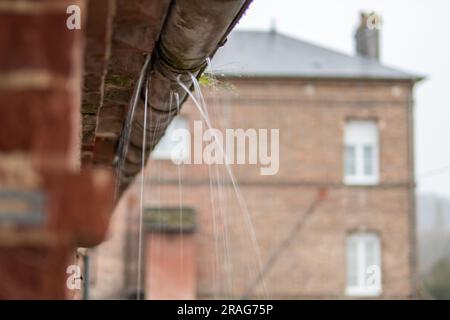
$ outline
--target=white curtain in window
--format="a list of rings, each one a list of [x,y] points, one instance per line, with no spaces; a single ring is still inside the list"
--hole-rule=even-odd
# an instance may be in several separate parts
[[[376,296],[381,294],[381,252],[380,241],[378,235],[374,233],[355,233],[348,236],[346,245],[347,249],[347,285],[346,294],[352,296]]]
[[[373,121],[350,121],[346,124],[344,138],[344,182],[347,184],[376,184],[378,181],[378,156],[379,144],[378,129],[376,123]]]

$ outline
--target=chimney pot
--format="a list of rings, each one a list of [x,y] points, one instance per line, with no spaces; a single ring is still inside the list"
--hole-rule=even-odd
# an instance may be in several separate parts
[[[361,15],[360,24],[357,30],[355,35],[356,45],[356,51],[358,55],[368,58],[378,60],[380,59],[380,33],[379,29],[381,20],[380,16],[373,12],[371,13],[366,13],[362,12]]]

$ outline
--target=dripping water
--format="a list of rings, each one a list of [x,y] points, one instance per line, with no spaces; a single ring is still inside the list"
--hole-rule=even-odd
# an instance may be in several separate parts
[[[222,175],[220,171],[219,164],[216,163],[212,169],[209,165],[210,187],[210,192],[214,198],[214,191],[211,171],[214,170],[216,185],[216,192],[218,205],[212,204],[213,208],[217,208],[219,214],[218,215],[220,223],[221,241],[223,243],[224,261],[224,270],[226,277],[228,292],[229,296],[232,296],[233,286],[233,274],[232,261],[230,253],[230,249],[228,229],[228,218],[226,214],[223,214],[228,211],[223,207],[226,203],[223,198],[225,190],[223,186],[224,182],[222,179]],[[198,101],[201,101],[205,111],[209,118],[212,126],[213,124],[211,120],[215,117],[217,126],[218,122],[217,108],[213,108],[211,114],[208,115],[208,110],[199,85],[195,78],[191,75],[191,79],[193,82],[196,96]],[[216,78],[210,57],[206,59],[207,66],[209,70],[208,73],[212,81],[212,88],[215,89]],[[215,217],[216,213],[213,211],[213,216],[214,234],[219,236],[219,232],[217,229],[217,225]],[[216,245],[216,265],[220,266],[218,250]],[[218,292],[216,289],[214,292]]]
[[[180,254],[181,272],[185,271],[184,270],[184,257],[183,253],[184,249],[183,234],[183,202],[181,176],[181,167],[182,163],[177,163],[176,166],[177,166],[178,184],[178,194],[179,200],[178,198],[179,208],[179,225],[180,247]],[[179,94],[176,92],[171,91],[171,101],[173,95],[175,98],[175,102],[177,114],[178,117],[180,114],[180,101]],[[170,106],[172,105],[171,103]]]
[[[116,201],[118,196],[121,180],[121,174],[127,152],[130,139],[132,123],[133,121],[135,111],[139,100],[143,82],[146,74],[149,63],[150,63],[151,55],[149,54],[146,58],[142,68],[137,82],[136,82],[129,109],[121,137],[118,148],[118,153],[115,160],[116,164],[116,176],[115,197]]]
[[[200,86],[196,78],[193,74],[189,73],[195,90],[196,91],[195,96],[183,82],[182,82],[178,76],[177,82],[182,89],[186,92],[193,102],[207,126],[211,130],[213,138],[218,147],[225,166],[225,168],[231,181],[238,204],[244,216],[245,222],[250,233],[252,243],[255,248],[258,266],[261,271],[262,267],[262,263],[260,251],[251,217],[245,200],[230,165],[227,161],[225,151],[223,146],[216,134],[209,117],[204,99],[201,93]],[[265,295],[267,295],[266,285],[265,284],[264,279],[261,280],[262,286]]]
[[[144,204],[145,170],[146,143],[147,133],[147,123],[148,101],[149,82],[147,78],[145,86],[144,110],[144,114],[142,146],[141,171],[140,192],[140,205],[138,229],[138,259],[137,282],[137,299],[140,299],[141,286],[142,276],[142,253],[143,231],[143,216]]]

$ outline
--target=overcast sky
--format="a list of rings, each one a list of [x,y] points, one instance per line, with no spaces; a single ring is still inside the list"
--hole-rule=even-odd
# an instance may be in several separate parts
[[[237,29],[268,30],[274,20],[277,31],[350,54],[354,53],[353,33],[358,24],[360,11],[375,11],[382,16],[381,60],[384,64],[415,73],[426,76],[427,80],[417,86],[415,91],[416,103],[416,171],[419,192],[433,192],[450,197],[450,0],[332,0],[254,0],[246,15],[238,25]]]

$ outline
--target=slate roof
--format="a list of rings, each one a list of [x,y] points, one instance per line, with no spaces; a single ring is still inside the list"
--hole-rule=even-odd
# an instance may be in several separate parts
[[[333,78],[366,79],[415,80],[421,80],[418,76],[385,66],[374,60],[358,56],[351,56],[310,43],[271,31],[235,31],[230,34],[225,45],[218,50],[212,61],[212,68],[218,76],[239,77],[286,77],[309,78]]]

